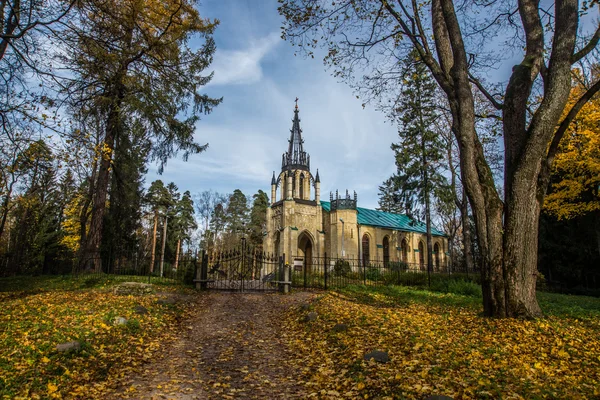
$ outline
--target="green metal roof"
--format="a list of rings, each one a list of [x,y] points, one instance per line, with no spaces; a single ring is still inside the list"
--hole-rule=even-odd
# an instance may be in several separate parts
[[[426,224],[424,223],[410,218],[406,215],[402,214],[397,214],[357,207],[357,216],[358,224],[363,225],[373,226],[397,230],[422,233],[426,234]],[[330,213],[330,202],[321,201],[321,205],[324,210]],[[445,236],[444,233],[432,227],[432,235],[437,236]]]

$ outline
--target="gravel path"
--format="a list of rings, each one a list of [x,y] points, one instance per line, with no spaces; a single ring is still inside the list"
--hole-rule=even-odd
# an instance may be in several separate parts
[[[282,328],[283,321],[288,310],[310,301],[315,294],[300,292],[289,295],[211,292],[197,296],[195,311],[183,325],[184,329],[178,339],[169,344],[149,363],[142,366],[139,375],[126,377],[124,384],[114,396],[118,398],[153,399],[268,398],[303,398],[307,394],[295,378],[300,375],[294,362],[294,356],[287,347],[288,335]]]

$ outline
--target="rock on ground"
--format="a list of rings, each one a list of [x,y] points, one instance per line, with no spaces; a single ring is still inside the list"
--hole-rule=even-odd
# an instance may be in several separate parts
[[[141,295],[153,293],[154,291],[153,285],[145,283],[135,282],[124,282],[114,287],[113,292],[118,295]]]

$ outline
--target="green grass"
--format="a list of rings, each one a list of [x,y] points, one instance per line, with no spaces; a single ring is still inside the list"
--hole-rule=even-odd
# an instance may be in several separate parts
[[[448,289],[454,289],[460,293],[455,293],[439,291],[431,291],[403,286],[373,286],[351,285],[336,291],[357,302],[378,306],[400,306],[415,303],[444,306],[467,307],[482,310],[482,300],[480,290],[471,294],[462,294],[467,286],[459,284],[454,287],[450,284]],[[566,317],[580,319],[600,319],[600,298],[559,294],[543,292],[537,292],[538,301],[544,314],[548,316]]]
[[[151,277],[149,282],[148,276],[122,275],[94,274],[82,274],[80,275],[46,276],[18,276],[14,277],[0,278],[0,292],[13,292],[23,294],[30,294],[44,291],[65,290],[77,290],[108,287],[123,282],[134,282],[151,283],[163,287],[172,287],[183,284],[179,281],[165,278]]]

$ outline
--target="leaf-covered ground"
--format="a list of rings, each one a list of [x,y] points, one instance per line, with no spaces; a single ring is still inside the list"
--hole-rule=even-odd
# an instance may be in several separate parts
[[[29,287],[27,291],[0,292],[0,395],[4,398],[59,398],[64,397],[87,398],[101,398],[106,386],[123,374],[138,368],[158,350],[164,342],[172,339],[177,332],[178,322],[190,305],[183,294],[157,294],[137,297],[132,296],[114,295],[110,289],[102,286],[81,290],[56,290],[56,281],[49,288],[45,281]],[[78,352],[60,353],[56,351],[56,344],[79,340],[83,348]],[[156,301],[166,297],[177,298],[176,304],[160,304]],[[126,325],[116,326],[113,321],[117,317],[125,317],[128,321]],[[136,306],[143,306],[149,311],[145,314],[136,313]],[[67,282],[57,285],[62,288],[75,284]],[[3,284],[11,281],[2,280]],[[169,290],[163,287],[158,290]]]
[[[323,398],[341,397],[356,398],[410,398],[421,399],[431,394],[442,394],[458,398],[598,398],[600,394],[600,321],[595,310],[577,309],[585,314],[582,318],[573,317],[564,307],[555,306],[548,317],[536,321],[496,320],[481,317],[473,300],[463,296],[436,294],[399,289],[392,293],[383,291],[353,290],[326,294],[311,307],[319,316],[315,322],[303,323],[301,311],[291,315],[287,330],[298,332],[298,339],[294,343],[296,352],[302,359],[297,361],[304,365],[304,375],[312,396]],[[363,360],[364,355],[371,350],[388,351],[390,360],[387,364]],[[331,329],[338,323],[348,324],[348,331],[335,332]],[[548,296],[542,303],[553,303]]]
[[[110,280],[1,280],[0,305],[0,397],[7,398],[213,399],[262,398],[423,398],[431,394],[446,394],[456,399],[495,398],[600,398],[600,299],[539,293],[538,297],[547,317],[536,321],[486,319],[480,316],[481,301],[479,297],[437,293],[398,287],[351,287],[337,292],[317,293],[295,292],[291,295],[263,294],[200,293],[167,286],[156,287],[163,293],[136,297],[113,295]],[[389,352],[390,362],[382,364],[362,359],[372,349]],[[57,353],[56,344],[75,340],[82,342],[81,352]],[[116,316],[128,318],[128,324],[120,326],[112,324]],[[317,320],[304,322],[309,312],[316,312]],[[333,331],[334,325],[344,323],[348,330]],[[156,302],[164,297],[174,299],[174,304]],[[137,307],[144,306],[148,313],[138,314]]]
[[[305,384],[298,378],[301,374],[300,366],[296,363],[297,355],[291,351],[290,345],[295,339],[295,332],[289,332],[283,329],[283,324],[289,312],[308,302],[314,295],[304,292],[297,292],[292,295],[209,292],[190,314],[178,339],[163,348],[151,362],[123,377],[118,388],[106,392],[104,397],[114,399],[255,399],[304,398],[308,395]]]

